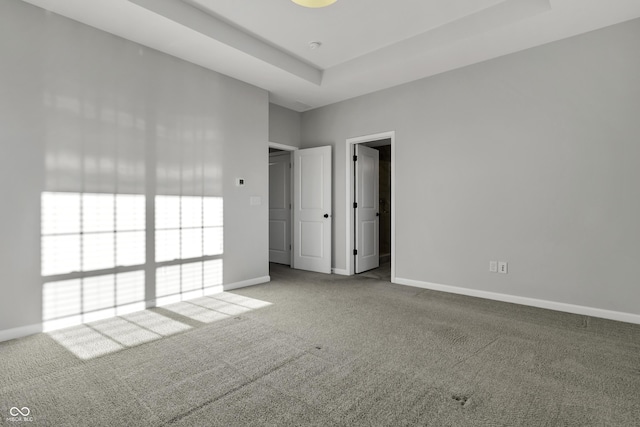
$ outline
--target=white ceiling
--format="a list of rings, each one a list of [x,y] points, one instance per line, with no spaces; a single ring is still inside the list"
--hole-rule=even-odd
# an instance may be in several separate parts
[[[313,9],[296,6],[290,1],[282,1],[186,0],[186,1],[223,19],[312,64],[319,69],[327,69],[379,49],[402,41],[496,4],[503,0],[427,0],[405,1],[340,0],[330,8]],[[308,44],[312,41],[322,41],[322,48],[315,51],[309,49]]]
[[[22,0],[56,13],[268,90],[271,101],[300,112],[386,88],[639,17],[640,1],[636,0],[339,0],[331,6],[321,9],[310,9],[297,6],[289,0]],[[311,41],[319,41],[323,45],[314,51],[308,47]]]

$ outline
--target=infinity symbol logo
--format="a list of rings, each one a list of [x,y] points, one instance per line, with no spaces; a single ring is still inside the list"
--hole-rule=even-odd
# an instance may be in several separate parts
[[[28,407],[24,407],[21,409],[20,409],[16,407],[12,407],[10,410],[10,415],[15,417],[16,416],[20,415],[25,417],[29,415],[30,414],[30,410]]]

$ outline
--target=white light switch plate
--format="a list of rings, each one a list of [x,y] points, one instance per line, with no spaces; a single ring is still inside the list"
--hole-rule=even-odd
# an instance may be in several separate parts
[[[490,261],[489,266],[489,271],[495,273],[498,271],[498,262],[496,261]]]

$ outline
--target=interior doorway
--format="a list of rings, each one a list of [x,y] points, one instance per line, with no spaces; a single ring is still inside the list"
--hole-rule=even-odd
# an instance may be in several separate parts
[[[296,269],[331,274],[332,248],[332,146],[326,146],[302,149],[269,143],[269,261],[287,265]]]
[[[286,151],[270,148],[269,151],[269,262],[277,263],[291,266],[291,153]]]
[[[346,255],[347,275],[360,274],[394,282],[395,278],[395,214],[394,169],[395,131],[348,139],[346,144],[347,154],[346,187],[347,201],[347,228]]]
[[[292,193],[291,182],[291,153],[296,148],[281,144],[269,143],[268,155],[269,171],[269,262],[291,266],[292,224],[292,202],[291,197]]]

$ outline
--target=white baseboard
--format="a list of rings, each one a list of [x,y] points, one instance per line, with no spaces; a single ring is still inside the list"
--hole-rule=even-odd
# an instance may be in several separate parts
[[[345,275],[345,276],[349,275],[347,270],[345,269],[340,269],[332,268],[332,273],[334,274],[341,275]]]
[[[246,287],[264,283],[270,282],[270,276],[264,276],[260,277],[251,279],[239,282],[228,284],[224,284],[223,287],[225,291]]]
[[[613,320],[636,324],[640,324],[640,315],[631,313],[620,312],[570,304],[552,301],[517,296],[506,294],[471,289],[400,278],[396,278],[394,282],[398,284],[420,288],[457,294],[487,299],[541,308]]]
[[[6,341],[14,339],[20,338],[42,332],[42,324],[36,324],[4,330],[0,330],[0,342]]]
[[[392,283],[420,288],[500,301],[553,310],[619,321],[636,324],[640,324],[640,315],[636,314],[608,310],[551,301],[471,289],[400,278],[396,278]],[[20,338],[42,332],[42,324],[35,324],[0,331],[0,342]],[[270,275],[224,285],[224,290],[226,291],[255,285],[270,282]],[[345,269],[333,269],[333,274],[348,275]]]

